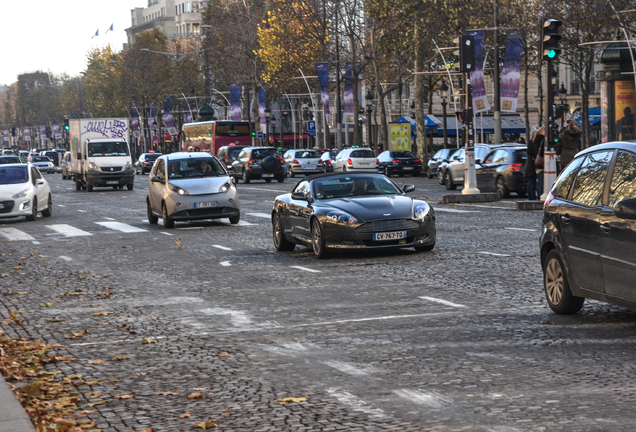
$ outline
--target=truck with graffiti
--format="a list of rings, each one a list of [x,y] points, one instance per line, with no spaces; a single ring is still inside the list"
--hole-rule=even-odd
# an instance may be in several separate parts
[[[130,126],[128,118],[89,118],[85,119],[70,119],[69,124],[71,159],[71,169],[76,185],[76,190],[86,190],[90,193],[96,187],[111,187],[115,189],[123,189],[124,184],[128,190],[133,190],[134,180],[134,169],[129,145],[130,139]]]

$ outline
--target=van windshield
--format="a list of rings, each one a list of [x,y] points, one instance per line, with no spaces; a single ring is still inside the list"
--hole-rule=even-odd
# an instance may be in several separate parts
[[[92,143],[88,142],[88,156],[93,157],[101,157],[124,156],[129,156],[128,145],[124,142],[106,142]]]

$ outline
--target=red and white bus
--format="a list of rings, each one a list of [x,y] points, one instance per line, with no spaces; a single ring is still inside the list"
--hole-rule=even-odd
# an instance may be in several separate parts
[[[182,151],[187,151],[191,145],[194,151],[199,151],[208,152],[215,156],[220,147],[233,144],[237,146],[252,146],[252,138],[250,122],[246,121],[218,120],[216,121],[211,121],[192,123],[188,123],[183,126]]]

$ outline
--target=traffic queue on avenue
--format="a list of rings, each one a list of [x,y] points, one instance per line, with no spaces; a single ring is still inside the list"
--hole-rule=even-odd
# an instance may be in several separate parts
[[[231,224],[239,224],[242,214],[238,185],[258,180],[284,182],[286,178],[302,176],[286,193],[276,197],[271,212],[272,242],[278,252],[292,251],[297,245],[308,247],[319,260],[347,250],[388,250],[398,248],[412,248],[419,252],[432,251],[437,243],[436,215],[432,203],[410,197],[416,187],[411,184],[398,185],[391,176],[419,175],[422,171],[430,179],[436,177],[449,191],[464,183],[465,150],[439,150],[422,170],[422,162],[409,152],[388,150],[377,156],[369,148],[347,148],[337,153],[311,149],[292,149],[282,152],[273,147],[255,147],[240,139],[243,125],[211,122],[191,124],[181,152],[167,154],[143,153],[134,164],[124,131],[128,128],[127,119],[81,119],[71,125],[71,150],[60,158],[62,178],[74,180],[77,190],[90,192],[99,187],[133,190],[135,172],[138,179],[147,172],[148,191],[145,202],[148,222],[170,229],[177,223],[206,219],[229,219]],[[595,146],[581,152],[563,169],[544,202],[543,228],[539,242],[546,300],[556,313],[576,313],[588,298],[636,308],[636,292],[633,285],[636,271],[636,143],[614,142]],[[26,163],[6,155],[0,166],[0,218],[24,217],[33,222],[39,213],[46,218],[52,217],[55,198],[42,172],[55,171],[44,163],[45,156],[31,155]],[[527,159],[526,148],[515,144],[493,145],[477,144],[475,148],[478,187],[483,191],[497,191],[502,199],[512,193],[524,198],[529,181],[522,175]],[[112,136],[104,138],[104,131],[113,132]]]

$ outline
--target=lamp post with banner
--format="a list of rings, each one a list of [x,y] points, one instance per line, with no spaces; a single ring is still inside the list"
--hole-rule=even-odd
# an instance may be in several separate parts
[[[372,138],[371,127],[371,118],[373,99],[373,93],[372,95],[370,88],[366,93],[365,97],[367,113],[367,137],[368,147],[372,147],[371,136]]]

